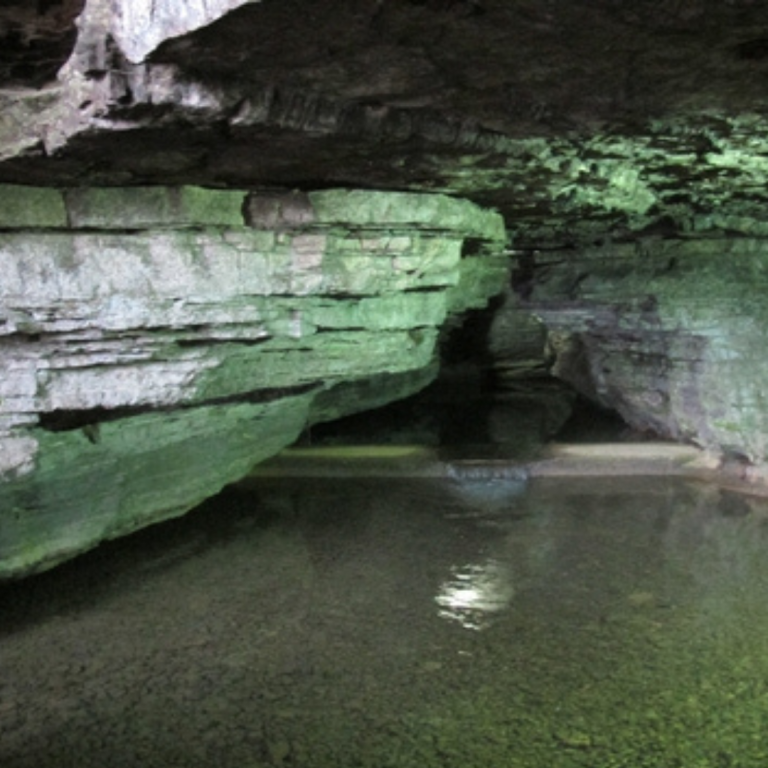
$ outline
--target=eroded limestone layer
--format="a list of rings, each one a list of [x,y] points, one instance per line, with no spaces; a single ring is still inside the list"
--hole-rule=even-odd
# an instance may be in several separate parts
[[[553,253],[539,253],[530,269],[535,285],[529,304],[548,325],[557,355],[556,371],[587,394],[619,412],[633,427],[694,444],[753,463],[765,462],[768,455],[768,362],[765,355],[765,331],[768,315],[765,293],[768,282],[768,243],[760,232],[742,222],[726,236],[714,229],[691,234],[688,238],[648,239],[635,243],[611,244],[569,253],[566,260]]]
[[[82,189],[62,190],[0,186],[0,471],[0,576],[18,575],[42,568],[109,538],[184,512],[296,438],[308,424],[381,404],[416,391],[434,378],[437,332],[448,314],[483,305],[505,283],[504,228],[499,215],[444,196],[332,190],[305,194],[265,195],[187,188]]]

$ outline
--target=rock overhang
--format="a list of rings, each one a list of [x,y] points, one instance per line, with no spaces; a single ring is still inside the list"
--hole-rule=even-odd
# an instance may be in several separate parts
[[[611,234],[628,238],[652,229],[685,230],[693,216],[717,210],[732,216],[759,216],[764,199],[767,98],[761,85],[768,66],[768,11],[750,1],[618,4],[610,0],[548,4],[491,0],[429,0],[398,3],[352,0],[343,3],[276,0],[191,3],[90,0],[84,8],[69,61],[44,91],[5,91],[5,119],[0,138],[0,180],[75,185],[175,184],[296,187],[338,186],[446,192],[499,208],[522,247],[580,244]]]
[[[6,497],[1,541],[12,537],[20,557],[8,572],[30,571],[107,537],[179,512],[293,438],[304,426],[413,392],[433,379],[436,330],[445,314],[480,306],[506,281],[506,252],[526,253],[536,283],[527,299],[591,371],[593,393],[640,425],[758,462],[766,457],[762,391],[742,363],[759,353],[763,313],[760,293],[768,196],[768,98],[762,86],[768,65],[768,11],[750,0],[633,3],[476,0],[208,2],[68,0],[0,12],[0,34],[16,34],[21,13],[28,37],[48,42],[0,53],[0,177],[2,198],[0,235],[19,279],[12,301],[4,297],[6,348],[22,342],[37,350],[66,334],[82,348],[72,370],[47,371],[41,400],[34,363],[0,383],[7,413],[0,462],[7,470],[33,475],[41,442],[47,447],[35,483]],[[66,533],[39,550],[46,534],[25,511],[34,497],[47,509],[93,479],[95,505],[75,538],[82,509],[74,505]],[[96,358],[103,374],[120,334],[145,356],[148,390],[134,403],[138,380],[120,375],[83,389],[75,381]],[[379,354],[353,376],[361,333],[377,334]],[[104,478],[133,474],[149,478],[146,487],[117,494]],[[459,258],[466,239],[493,245],[485,258]],[[254,250],[268,256],[255,272],[238,271],[236,264]],[[171,348],[175,379],[149,375]],[[28,275],[41,275],[47,259],[52,281],[37,295]],[[132,266],[110,277],[103,264],[116,255]],[[193,466],[194,481],[162,455],[165,450]],[[179,493],[160,500],[153,489],[170,477]],[[216,469],[206,468],[206,444],[222,454]],[[457,196],[501,211],[509,233],[498,215],[467,206]],[[129,457],[134,445],[153,446],[138,463]],[[311,336],[333,342],[314,353],[306,347]],[[57,457],[83,458],[86,473]],[[35,426],[40,404],[54,414]],[[739,301],[731,321],[712,329]],[[722,386],[726,360],[734,387]],[[226,293],[227,311],[212,307]],[[8,398],[11,378],[22,387]]]
[[[183,513],[295,439],[311,424],[373,407],[418,391],[435,378],[438,333],[447,316],[482,306],[506,283],[505,229],[500,214],[445,196],[346,190],[284,193],[156,187],[54,189],[0,185],[0,270],[0,359],[0,577],[21,575],[50,566],[108,538]]]

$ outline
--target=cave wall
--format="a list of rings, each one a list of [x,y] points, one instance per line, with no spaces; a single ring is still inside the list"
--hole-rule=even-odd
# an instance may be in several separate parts
[[[764,298],[768,276],[768,246],[764,225],[752,220],[728,220],[729,230],[712,227],[709,221],[680,237],[646,238],[627,243],[607,243],[574,251],[538,251],[531,272],[534,287],[527,305],[545,322],[550,332],[550,345],[556,356],[554,371],[596,401],[619,412],[628,423],[639,430],[695,444],[719,454],[754,463],[765,462],[768,455],[768,398],[764,383],[768,378],[768,358],[765,353],[765,331],[768,321],[768,309]]]
[[[0,188],[0,361],[0,576],[19,575],[48,566],[101,541],[186,511],[295,439],[311,423],[379,405],[418,390],[434,378],[438,330],[448,315],[482,305],[506,283],[505,230],[500,215],[445,196],[333,190],[305,193],[268,194],[194,188],[56,189],[7,186]]]
[[[508,290],[489,342],[497,381],[514,390],[523,376],[544,374],[554,354],[556,373],[639,428],[760,464],[768,453],[763,391],[765,310],[761,295],[768,181],[765,78],[768,73],[768,9],[752,0],[618,3],[614,0],[575,0],[558,4],[529,0],[344,0],[9,0],[0,10],[0,431],[0,576],[28,572],[155,519],[180,514],[315,423],[364,410],[419,390],[435,377],[435,341],[445,320]],[[508,286],[502,219],[455,197],[500,211],[522,254]],[[549,351],[541,351],[541,320],[549,327]],[[515,430],[501,419],[499,441]],[[250,190],[325,190],[293,194]]]

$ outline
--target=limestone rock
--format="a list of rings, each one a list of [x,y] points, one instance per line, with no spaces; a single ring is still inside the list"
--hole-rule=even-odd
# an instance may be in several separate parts
[[[239,191],[192,188],[154,188],[54,190],[5,186],[0,245],[0,355],[3,371],[0,389],[0,577],[42,568],[110,537],[183,512],[248,471],[252,465],[296,439],[308,424],[382,404],[415,391],[433,380],[437,332],[449,313],[484,302],[506,282],[505,231],[499,216],[469,203],[438,196],[328,190],[309,194],[301,217],[259,217],[258,211],[284,210],[286,200]],[[462,302],[449,293],[468,279]],[[474,244],[464,258],[464,240]]]
[[[650,239],[630,244],[609,244],[577,252],[558,268],[539,275],[530,304],[554,334],[556,357],[555,371],[587,395],[616,410],[635,428],[757,462],[768,460],[768,412],[763,384],[768,374],[765,353],[766,301],[766,240],[746,235],[738,237],[694,236],[687,239]]]
[[[507,280],[506,254],[520,259],[512,296],[496,319],[493,354],[503,379],[543,369],[548,361],[527,308],[547,322],[558,373],[638,426],[755,462],[766,458],[763,271],[768,193],[767,9],[753,0],[509,2],[505,0],[346,0],[152,0],[10,0],[0,11],[0,150],[0,194],[0,350],[0,472],[30,481],[53,436],[83,432],[87,449],[102,434],[94,425],[244,402],[256,406],[301,397],[307,424],[405,394],[431,377],[434,342],[444,315],[480,308]],[[9,508],[25,510],[40,493],[30,485]],[[43,551],[28,558],[29,568],[49,557]]]
[[[308,191],[319,186],[450,192],[499,209],[509,222],[516,246],[537,248],[589,243],[611,233],[624,236],[651,231],[690,231],[715,214],[728,222],[757,217],[766,204],[765,122],[766,8],[752,0],[688,0],[665,7],[656,0],[639,0],[630,7],[611,0],[574,0],[549,8],[533,1],[415,2],[273,0],[267,3],[238,0],[51,0],[32,10],[18,0],[0,14],[0,180],[69,186],[201,185],[236,188],[279,187]]]

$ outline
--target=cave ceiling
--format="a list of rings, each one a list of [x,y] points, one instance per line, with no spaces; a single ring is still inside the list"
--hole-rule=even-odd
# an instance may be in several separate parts
[[[193,183],[206,186],[316,188],[342,186],[447,192],[498,208],[506,218],[515,246],[563,246],[597,238],[734,229],[763,218],[768,198],[768,4],[751,0],[394,0],[189,0],[41,0],[5,3],[0,12],[0,182],[67,186]]]

